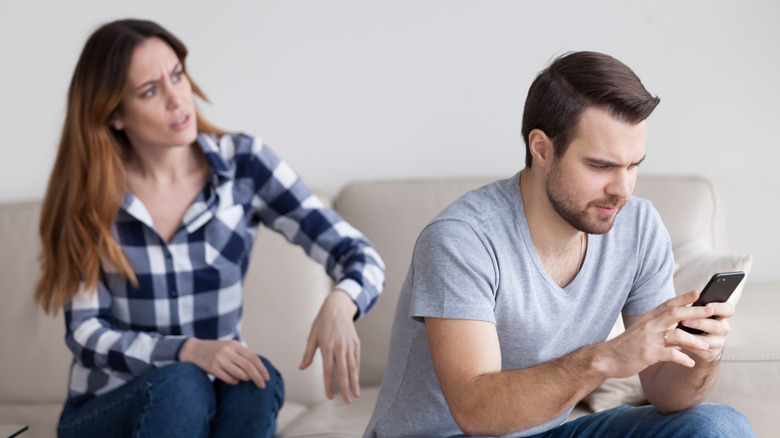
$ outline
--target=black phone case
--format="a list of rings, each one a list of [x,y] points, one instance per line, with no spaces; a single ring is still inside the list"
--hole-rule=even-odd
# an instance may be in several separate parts
[[[709,303],[718,302],[726,302],[730,296],[740,283],[745,276],[744,272],[739,271],[735,272],[719,273],[714,275],[709,281],[702,291],[698,300],[692,306],[703,306]],[[701,330],[689,328],[678,323],[678,328],[693,334],[704,334]]]

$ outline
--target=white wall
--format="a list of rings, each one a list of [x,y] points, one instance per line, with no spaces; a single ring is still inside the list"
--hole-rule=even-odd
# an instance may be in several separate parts
[[[519,127],[525,94],[536,73],[554,56],[570,50],[596,50],[614,55],[632,67],[662,102],[650,120],[644,173],[693,173],[711,178],[729,206],[729,231],[733,251],[755,253],[752,281],[780,279],[780,241],[775,223],[780,214],[775,170],[780,160],[774,126],[780,122],[780,25],[780,3],[775,0],[599,1],[264,1],[107,1],[90,0],[17,2],[2,0],[0,7],[1,84],[0,125],[4,134],[0,164],[0,202],[42,197],[53,159],[64,113],[66,89],[85,38],[106,20],[132,16],[156,20],[184,40],[190,49],[189,70],[214,103],[203,108],[209,118],[222,127],[260,135],[312,185],[335,194],[347,181],[359,178],[460,175],[509,175],[522,167],[524,151]]]

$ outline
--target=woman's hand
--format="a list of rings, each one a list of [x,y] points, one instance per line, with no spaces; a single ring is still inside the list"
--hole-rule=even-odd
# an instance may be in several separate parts
[[[347,293],[335,289],[325,300],[312,326],[304,356],[299,368],[304,369],[311,365],[317,348],[321,350],[324,374],[324,383],[327,397],[332,400],[334,396],[332,385],[334,372],[338,373],[341,393],[345,402],[351,402],[351,396],[358,397],[359,393],[360,342],[354,325],[353,318],[358,308]]]
[[[265,382],[270,379],[269,373],[258,356],[253,353],[239,342],[235,340],[226,341],[206,340],[190,338],[183,345],[180,351],[179,357],[181,361],[190,362],[196,365],[204,371],[229,384],[236,384],[240,381],[253,381],[258,388],[265,388]]]

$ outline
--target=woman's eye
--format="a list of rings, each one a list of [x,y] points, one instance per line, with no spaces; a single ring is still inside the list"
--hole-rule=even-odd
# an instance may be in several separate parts
[[[175,83],[180,82],[184,74],[183,70],[178,72],[174,73],[172,77],[172,82]]]
[[[147,98],[145,97],[151,97],[155,95],[156,93],[156,87],[151,87],[142,93],[141,97]]]

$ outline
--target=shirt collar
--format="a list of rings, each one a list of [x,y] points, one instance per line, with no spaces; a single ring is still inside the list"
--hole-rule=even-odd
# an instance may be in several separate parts
[[[218,137],[213,134],[198,134],[197,139],[197,143],[201,148],[213,173],[212,177],[212,181],[215,187],[226,181],[231,180],[231,176],[232,170],[220,152],[220,148],[217,142]]]

